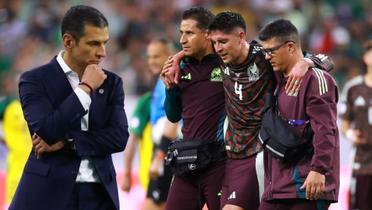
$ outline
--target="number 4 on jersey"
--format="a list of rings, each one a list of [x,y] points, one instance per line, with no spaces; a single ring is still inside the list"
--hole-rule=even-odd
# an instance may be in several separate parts
[[[242,85],[240,84],[237,83],[239,82],[235,82],[234,89],[235,94],[239,95],[239,100],[242,100],[243,99],[242,92]]]

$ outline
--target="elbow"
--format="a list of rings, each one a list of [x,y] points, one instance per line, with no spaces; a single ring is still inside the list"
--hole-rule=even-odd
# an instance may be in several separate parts
[[[55,129],[50,130],[50,129],[37,126],[34,126],[30,127],[30,133],[33,138],[34,134],[35,134],[40,137],[43,141],[49,145],[52,145],[58,142],[59,139],[58,136],[63,136],[57,132],[59,131]]]
[[[115,152],[120,152],[124,151],[124,150],[126,147],[128,141],[129,135],[128,129],[127,129],[121,133],[123,134],[121,136],[120,134],[120,139],[118,139],[117,151]]]

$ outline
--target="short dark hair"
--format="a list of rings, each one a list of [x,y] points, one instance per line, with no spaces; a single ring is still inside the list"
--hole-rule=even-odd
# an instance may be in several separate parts
[[[163,45],[170,53],[174,51],[174,49],[171,42],[169,42],[166,38],[162,37],[156,37],[150,41],[149,44],[152,43],[159,43]]]
[[[300,39],[299,34],[297,29],[289,20],[283,19],[278,19],[276,20],[271,22],[264,26],[264,27],[259,33],[259,37],[258,35],[259,40],[264,41],[274,38],[278,39],[279,42],[293,41],[297,44],[300,45]]]
[[[209,30],[212,31],[219,30],[228,33],[232,32],[236,27],[243,29],[245,33],[246,31],[246,24],[244,19],[239,13],[227,11],[228,12],[222,12],[216,15],[214,19],[210,25],[209,26]]]
[[[208,29],[208,27],[213,20],[214,16],[212,12],[205,8],[201,7],[193,7],[189,9],[184,11],[182,16],[182,20],[192,19],[196,21],[197,21],[197,27],[200,29],[204,30]]]
[[[153,38],[150,42],[151,43],[160,43],[166,46],[169,44],[168,40],[166,38],[162,37],[157,37]]]
[[[98,10],[92,7],[84,5],[79,5],[71,7],[68,11],[67,11],[62,20],[61,28],[61,32],[62,36],[66,33],[68,33],[72,35],[75,39],[79,40],[84,34],[84,26],[87,25],[91,25],[97,27],[103,28],[104,27],[108,27],[108,22],[104,15]]]

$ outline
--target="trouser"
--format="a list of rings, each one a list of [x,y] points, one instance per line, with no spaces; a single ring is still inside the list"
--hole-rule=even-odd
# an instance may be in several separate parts
[[[350,209],[352,210],[356,209],[361,210],[372,210],[372,175],[354,175],[352,178],[352,182],[355,182],[355,189],[351,191],[350,200]]]
[[[70,200],[65,210],[114,210],[116,209],[113,202],[108,193],[104,187],[101,183],[76,183],[73,190]]]
[[[259,210],[326,210],[330,207],[330,202],[328,201],[320,200],[316,200],[296,199],[278,199],[270,201],[262,200],[260,204]]]
[[[218,161],[216,162],[204,172],[197,176],[191,177],[179,176],[175,176],[170,188],[166,204],[166,210],[201,210],[206,202],[209,210],[220,210],[220,197],[222,185],[223,178],[225,170],[225,160],[222,161]]]

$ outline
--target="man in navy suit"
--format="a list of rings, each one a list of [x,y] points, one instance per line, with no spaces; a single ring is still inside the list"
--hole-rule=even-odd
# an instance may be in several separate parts
[[[98,65],[106,55],[105,45],[109,39],[108,22],[101,12],[91,7],[82,5],[71,7],[63,17],[61,30],[63,38],[64,49],[49,63],[24,73],[21,77],[19,85],[20,97],[25,118],[33,138],[33,150],[29,157],[16,193],[9,209],[16,210],[106,210],[119,209],[119,203],[115,171],[111,156],[112,153],[124,151],[128,137],[127,120],[124,108],[124,96],[122,80],[116,75],[103,69]]]

